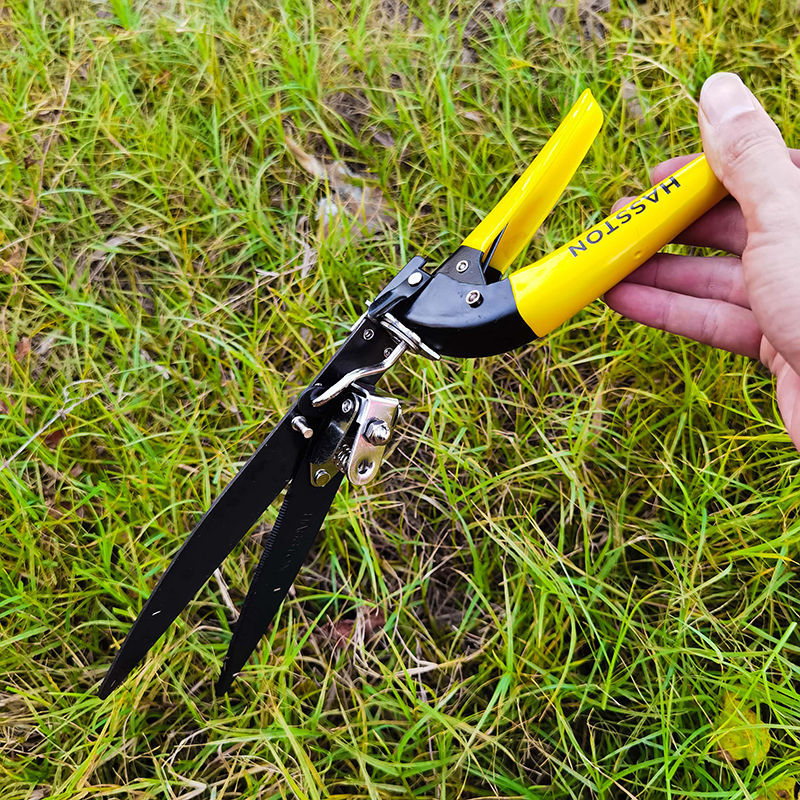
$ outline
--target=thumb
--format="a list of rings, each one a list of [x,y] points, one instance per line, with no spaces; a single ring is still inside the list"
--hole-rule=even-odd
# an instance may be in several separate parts
[[[796,221],[797,204],[800,200],[800,173],[794,166],[780,132],[753,94],[735,73],[720,72],[707,79],[701,91],[699,107],[699,121],[705,154],[713,171],[740,205],[748,228],[769,229],[774,218],[764,211],[775,211],[776,201],[791,199],[790,208]]]
[[[747,243],[742,256],[743,271],[751,307],[766,337],[783,355],[796,371],[800,371],[800,325],[796,319],[800,300],[800,171],[792,163],[789,152],[777,127],[754,96],[735,73],[714,74],[705,82],[700,95],[699,121],[705,154],[712,169],[741,207],[747,233]]]

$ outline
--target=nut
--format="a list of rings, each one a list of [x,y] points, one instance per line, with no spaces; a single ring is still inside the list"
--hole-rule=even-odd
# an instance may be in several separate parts
[[[389,441],[392,432],[389,426],[382,420],[375,419],[370,421],[366,427],[364,434],[364,438],[371,444],[375,446],[384,446]]]

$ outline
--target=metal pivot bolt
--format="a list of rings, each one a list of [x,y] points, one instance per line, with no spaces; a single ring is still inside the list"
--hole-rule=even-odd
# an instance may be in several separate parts
[[[294,430],[300,433],[305,439],[309,439],[313,436],[314,432],[312,428],[308,426],[307,419],[303,416],[299,415],[292,418],[291,425]]]
[[[364,435],[365,439],[371,444],[378,446],[384,446],[389,440],[391,436],[391,429],[387,423],[378,419],[372,419],[367,426]]]
[[[472,307],[475,307],[481,304],[483,299],[481,292],[477,290],[472,290],[467,293],[465,299],[467,304]]]
[[[469,265],[467,261],[462,259],[462,260],[458,261],[456,265],[456,271],[459,273],[463,273],[468,269]]]

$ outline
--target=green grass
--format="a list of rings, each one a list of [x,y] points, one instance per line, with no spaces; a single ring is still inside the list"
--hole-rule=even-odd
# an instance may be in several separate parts
[[[797,628],[800,461],[778,422],[770,380],[757,365],[619,320],[598,302],[545,340],[514,353],[474,362],[427,363],[410,357],[382,384],[405,403],[404,436],[373,487],[343,490],[289,601],[229,697],[214,700],[210,690],[229,639],[230,614],[213,579],[130,681],[105,702],[94,694],[117,646],[186,532],[325,359],[370,298],[411,254],[447,255],[536,153],[582,88],[591,88],[608,116],[602,134],[526,258],[549,250],[600,217],[622,194],[641,189],[658,160],[699,147],[693,99],[706,76],[718,69],[739,69],[796,146],[800,73],[796,11],[790,3],[624,5],[604,15],[605,37],[584,40],[572,2],[562,28],[539,2],[414,2],[410,15],[394,0],[246,2],[11,2],[0,7],[0,642],[0,788],[4,800],[56,798],[748,798],[781,778],[800,777],[800,633]],[[370,176],[391,202],[398,226],[366,239],[345,225],[323,240],[313,216],[325,189],[306,175],[286,147],[287,134],[309,151]],[[724,762],[716,720],[727,691],[755,706],[772,742],[761,767]],[[373,639],[333,648],[330,623],[364,616],[379,608],[387,623]],[[260,547],[250,540],[222,568],[231,597],[240,604]],[[644,119],[620,98],[623,81],[635,86]],[[305,246],[317,251],[316,267],[301,274]]]

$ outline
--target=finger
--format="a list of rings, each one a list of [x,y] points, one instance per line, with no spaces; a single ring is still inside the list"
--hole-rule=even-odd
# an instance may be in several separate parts
[[[700,155],[700,153],[693,153],[668,159],[655,166],[651,172],[651,181],[653,185],[659,183],[679,169],[692,161]],[[800,149],[789,149],[790,158],[794,165],[800,167]]]
[[[777,374],[776,397],[783,421],[794,445],[800,452],[800,375],[791,368],[787,362]]]
[[[752,312],[748,309],[722,301],[696,298],[653,287],[622,282],[605,294],[607,304],[616,311],[633,320],[657,329],[671,332],[708,345],[753,358],[758,358],[762,332]]]
[[[731,198],[726,198],[689,226],[673,240],[675,243],[724,251],[739,256],[743,251],[747,241],[747,233],[743,216],[737,202]],[[612,214],[636,198],[629,196],[622,198],[615,202],[612,208]]]
[[[611,211],[612,215],[614,213],[635,199],[637,199],[633,196],[626,196],[617,200],[613,205]]]
[[[689,226],[680,234],[676,237],[675,242],[692,246],[703,247],[724,251],[738,256],[742,254],[747,242],[747,232],[744,217],[736,200],[732,198],[726,198]]]
[[[744,218],[738,203],[734,198],[726,198],[678,235],[674,241],[677,243],[720,250],[736,255],[741,255],[747,242],[747,231]],[[657,165],[651,172],[651,183],[655,185],[699,156],[695,153],[669,159]],[[791,149],[788,153],[793,164],[800,167],[800,149]],[[634,198],[632,197],[614,206],[616,211]]]
[[[766,336],[796,371],[800,372],[800,337],[797,332],[797,309],[800,305],[800,227],[796,224],[800,205],[800,171],[795,166],[777,127],[739,77],[731,73],[718,73],[707,80],[701,91],[699,121],[705,152],[711,167],[741,207],[747,229],[747,244],[743,254],[743,270],[752,309],[762,326]]]
[[[740,259],[732,257],[711,257],[687,256],[661,253],[654,256],[627,277],[625,281],[694,297],[724,301],[745,308],[750,308],[744,282]]]
[[[778,129],[755,97],[736,74],[723,72],[711,76],[705,83],[701,91],[699,110],[699,122],[706,156],[714,172],[739,203],[750,228],[755,223],[768,229],[774,227],[774,217],[764,212],[775,206],[776,195],[792,192],[800,188],[800,176]]]
[[[765,337],[762,342],[761,353],[761,359],[770,369],[776,377],[776,397],[781,416],[788,432],[796,448],[800,451],[800,376],[775,349]]]
[[[734,255],[741,255],[746,244],[747,234],[744,218],[737,202],[732,198],[726,198],[689,226],[672,241],[676,243],[725,251]],[[651,172],[651,181],[654,186],[676,171],[697,158],[699,154],[691,154],[670,159],[656,166]],[[614,213],[635,199],[633,196],[626,196],[615,202],[610,213]],[[800,151],[796,151],[799,164],[800,162]]]
[[[665,178],[672,174],[701,155],[700,153],[692,153],[671,158],[655,166],[651,171],[651,183],[654,185],[661,182]]]

